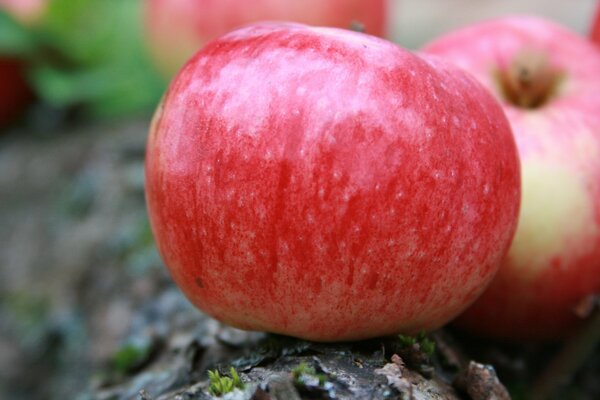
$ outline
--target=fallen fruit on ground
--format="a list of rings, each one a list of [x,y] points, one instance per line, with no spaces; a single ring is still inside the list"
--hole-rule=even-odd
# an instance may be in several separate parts
[[[243,329],[268,331],[315,340],[352,340],[399,332],[410,333],[437,328],[465,309],[480,294],[496,272],[516,228],[520,194],[519,160],[512,133],[501,107],[485,89],[465,73],[430,56],[419,57],[385,40],[346,30],[289,24],[259,24],[232,32],[206,46],[190,60],[173,81],[153,120],[147,147],[146,169],[147,201],[152,228],[160,252],[175,282],[195,305],[217,319]]]
[[[267,21],[284,20],[318,26],[329,26],[349,29],[353,23],[358,23],[371,35],[384,36],[386,29],[387,0],[257,0],[249,1],[227,0],[147,0],[144,9],[145,29],[148,45],[156,65],[165,76],[170,78],[175,74],[188,58],[207,42],[243,25],[259,21]]]
[[[522,162],[523,195],[519,225],[512,246],[497,276],[488,290],[459,320],[459,324],[471,330],[493,336],[512,339],[549,339],[565,335],[580,322],[572,310],[590,294],[600,291],[600,51],[586,39],[552,22],[533,17],[509,17],[478,24],[449,34],[426,46],[425,52],[441,56],[470,72],[501,101],[516,138]]]

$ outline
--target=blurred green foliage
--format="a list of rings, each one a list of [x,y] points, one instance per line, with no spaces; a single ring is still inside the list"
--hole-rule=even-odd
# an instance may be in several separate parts
[[[36,49],[36,45],[34,35],[25,27],[16,21],[9,15],[7,13],[0,9],[0,54],[21,57],[21,56],[26,57],[34,53]]]
[[[22,25],[0,10],[0,54],[13,55],[26,59],[29,67],[28,74],[31,84],[41,100],[57,108],[79,107],[90,117],[117,117],[153,110],[165,87],[163,80],[155,70],[147,55],[143,38],[141,0],[49,0],[48,7],[41,20],[29,27]]]
[[[117,373],[124,375],[133,370],[149,358],[152,349],[150,341],[149,343],[133,344],[134,343],[127,344],[120,348],[113,356],[111,364]]]

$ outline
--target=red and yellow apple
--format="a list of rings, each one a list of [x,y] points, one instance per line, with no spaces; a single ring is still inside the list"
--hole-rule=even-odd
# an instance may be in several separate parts
[[[386,0],[247,0],[243,1],[233,0],[146,0],[145,5],[145,30],[150,51],[158,68],[168,77],[173,76],[189,57],[208,41],[246,24],[263,20],[285,20],[318,26],[328,26],[348,28],[355,22],[362,24],[368,33],[382,37],[386,30]]]
[[[508,17],[471,26],[445,36],[426,46],[425,52],[441,56],[471,73],[501,102],[515,135],[521,159],[523,192],[520,220],[514,241],[497,276],[488,290],[457,322],[465,328],[497,337],[513,339],[547,339],[563,336],[577,325],[578,320],[572,309],[589,294],[600,293],[600,52],[590,41],[552,22],[534,17]]]
[[[152,228],[160,252],[173,278],[193,304],[218,319],[239,328],[268,331],[321,341],[358,339],[387,334],[435,329],[457,315],[478,297],[495,274],[516,228],[520,198],[520,176],[518,155],[509,124],[497,101],[469,75],[430,56],[421,58],[382,39],[347,30],[274,23],[245,27],[208,44],[185,65],[172,83],[151,124],[146,160],[146,197]]]

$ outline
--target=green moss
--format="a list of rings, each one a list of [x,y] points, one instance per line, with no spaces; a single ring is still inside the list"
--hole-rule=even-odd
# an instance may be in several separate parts
[[[318,374],[313,367],[308,366],[306,363],[302,362],[292,370],[292,374],[295,382],[298,385],[305,385],[305,377],[317,378],[319,386],[323,386],[326,380],[327,376],[323,374]]]
[[[418,333],[415,337],[403,335],[398,335],[398,338],[402,347],[409,347],[418,344],[420,349],[426,354],[430,356],[435,352],[435,342],[428,338],[425,332],[421,331],[423,332]]]
[[[235,369],[232,366],[229,371],[231,377],[225,376],[221,376],[218,370],[211,371],[211,370],[208,371],[209,381],[210,379],[209,391],[211,394],[218,397],[230,392],[237,388],[242,390],[244,389],[244,385]]]
[[[398,335],[398,338],[402,347],[409,347],[417,343],[417,341],[415,337],[404,335]]]
[[[138,346],[131,344],[127,344],[119,349],[112,357],[112,365],[114,369],[117,372],[121,374],[125,374],[133,370],[146,360],[148,358],[150,351],[150,346]]]

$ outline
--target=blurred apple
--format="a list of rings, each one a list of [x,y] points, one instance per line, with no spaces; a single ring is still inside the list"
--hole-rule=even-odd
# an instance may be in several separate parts
[[[501,101],[516,138],[522,164],[523,199],[518,229],[507,257],[492,285],[484,294],[459,320],[459,324],[474,331],[502,338],[521,339],[547,339],[563,336],[577,325],[578,320],[572,309],[587,296],[600,291],[600,52],[589,40],[550,21],[533,17],[509,17],[474,25],[444,36],[425,47],[425,52],[441,56],[470,72]]]
[[[5,126],[19,117],[25,108],[33,98],[33,94],[25,80],[23,66],[22,62],[16,59],[0,58],[0,128]]]
[[[26,25],[32,25],[39,21],[43,15],[48,5],[48,0],[0,0],[0,9],[6,12],[20,22]]]
[[[12,122],[21,115],[26,107],[33,99],[33,93],[25,77],[26,62],[22,53],[25,49],[20,48],[21,41],[19,44],[7,50],[3,47],[0,56],[0,128]],[[47,4],[46,0],[0,0],[0,11],[2,19],[0,23],[5,24],[4,35],[14,33],[13,28],[18,31],[17,37],[22,37],[21,33],[27,31],[29,26],[35,24],[41,17]],[[12,38],[1,38],[10,42]]]
[[[591,39],[595,42],[600,45],[600,2],[599,2],[591,32]]]
[[[353,23],[361,25],[367,33],[383,37],[386,32],[386,15],[387,7],[386,0],[249,0],[245,1],[233,0],[146,0],[145,5],[145,28],[150,51],[159,70],[167,77],[174,75],[187,59],[208,41],[242,25],[261,20],[287,20],[317,26],[328,26],[344,28],[350,28]]]

